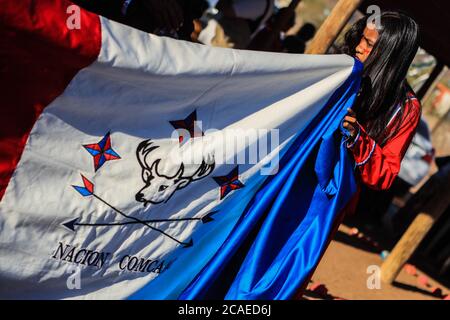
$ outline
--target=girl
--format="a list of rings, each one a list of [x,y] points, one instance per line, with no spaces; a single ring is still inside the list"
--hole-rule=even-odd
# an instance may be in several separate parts
[[[361,182],[369,188],[377,190],[385,190],[391,186],[400,169],[401,161],[414,135],[420,119],[421,107],[419,102],[406,80],[407,71],[418,49],[418,26],[416,22],[406,15],[398,12],[383,12],[380,18],[380,25],[368,23],[368,17],[363,18],[354,24],[345,36],[344,52],[359,59],[364,65],[363,77],[369,81],[363,87],[357,102],[344,119],[343,125],[350,133],[351,137],[347,145],[353,156]]]
[[[418,49],[418,26],[414,20],[404,14],[397,12],[383,12],[380,17],[380,25],[368,23],[368,17],[363,18],[356,22],[346,34],[342,51],[360,60],[364,65],[362,87],[352,109],[348,109],[348,113],[343,120],[343,127],[349,131],[350,135],[347,146],[354,159],[358,177],[358,183],[375,190],[385,190],[391,186],[400,169],[401,161],[414,135],[420,119],[421,107],[419,102],[406,80],[407,71]],[[329,234],[327,247],[331,241],[344,217],[355,212],[361,188],[358,188],[358,192],[341,212],[334,222],[333,231]],[[300,299],[314,272],[314,267],[294,298]]]

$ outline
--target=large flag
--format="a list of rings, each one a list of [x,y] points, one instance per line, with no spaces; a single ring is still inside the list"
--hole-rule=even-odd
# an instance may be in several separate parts
[[[81,298],[86,299],[290,299],[308,277],[322,255],[337,217],[356,191],[352,162],[345,148],[341,122],[358,89],[361,64],[346,55],[297,55],[255,52],[210,47],[147,34],[79,9],[66,0],[12,1],[0,0],[0,48],[2,101],[0,123],[0,298],[41,299]]]

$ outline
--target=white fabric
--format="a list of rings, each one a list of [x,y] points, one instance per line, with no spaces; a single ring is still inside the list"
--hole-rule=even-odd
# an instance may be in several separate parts
[[[203,28],[198,37],[198,41],[203,44],[211,46],[212,45],[212,41],[216,34],[217,24],[218,26],[217,20],[213,19],[209,19],[205,28]]]

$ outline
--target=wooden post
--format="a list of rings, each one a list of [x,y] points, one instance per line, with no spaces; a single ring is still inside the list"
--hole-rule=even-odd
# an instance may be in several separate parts
[[[424,96],[420,99],[422,106],[428,104],[433,92],[438,84],[446,74],[448,71],[448,67],[445,66],[441,69],[437,64],[431,73],[429,79],[435,78],[431,82],[430,80],[430,85],[425,92],[425,82],[419,90],[420,92],[424,88]],[[450,109],[443,116],[439,117],[431,114],[428,116],[426,118],[429,129],[431,133],[432,140],[438,128],[445,120],[448,116]],[[433,74],[437,74],[437,76],[433,76]],[[434,72],[437,71],[439,70],[441,72]]]
[[[417,93],[417,97],[420,101],[424,102],[425,101],[421,99],[423,99],[430,88],[434,88],[434,83],[437,78],[441,73],[444,67],[445,66],[443,62],[437,61],[437,63],[431,72],[428,78],[423,84],[420,88]]]
[[[450,108],[449,108],[444,115],[440,117],[437,121],[433,122],[432,126],[430,130],[431,131],[432,139],[433,141],[433,137],[437,131],[437,130],[442,123],[444,123],[449,116],[450,112]]]
[[[307,54],[325,54],[338,36],[348,21],[359,6],[363,0],[339,0],[327,18],[320,27],[315,36],[308,47],[306,51]]]
[[[425,184],[410,200],[416,203],[421,200],[424,201],[419,213],[394,248],[381,267],[381,280],[386,283],[392,283],[400,272],[402,267],[412,255],[434,223],[450,204],[450,165],[449,163],[431,177]]]

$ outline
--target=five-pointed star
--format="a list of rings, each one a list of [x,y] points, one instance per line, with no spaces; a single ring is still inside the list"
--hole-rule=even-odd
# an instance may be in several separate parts
[[[112,149],[111,144],[110,131],[97,143],[84,145],[83,146],[93,157],[94,161],[94,165],[95,171],[102,167],[105,162],[112,160],[120,159],[120,156]]]

